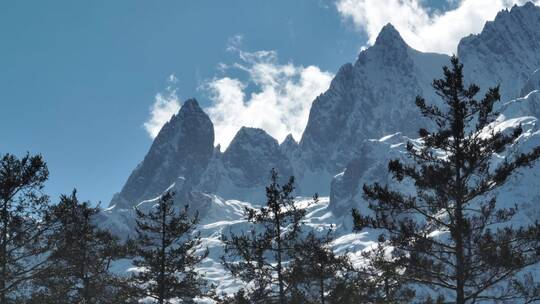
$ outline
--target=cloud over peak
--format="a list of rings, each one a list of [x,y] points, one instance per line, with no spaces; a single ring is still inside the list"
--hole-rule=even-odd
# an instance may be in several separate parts
[[[150,117],[143,125],[149,136],[153,139],[157,136],[163,125],[175,114],[180,110],[180,101],[177,94],[176,84],[178,80],[175,75],[171,75],[167,78],[168,85],[163,93],[158,93],[155,95],[154,102],[150,108]]]
[[[277,52],[264,50],[252,52],[243,51],[240,47],[243,38],[239,35],[231,38],[227,50],[237,54],[238,61],[232,64],[220,64],[220,68],[225,75],[211,79],[203,86],[210,98],[212,103],[206,110],[215,125],[216,142],[226,149],[236,133],[242,126],[262,128],[280,142],[291,132],[296,138],[300,138],[306,125],[312,101],[329,87],[333,74],[321,70],[315,66],[297,66],[290,62],[285,64],[280,63]],[[241,79],[226,75],[230,71],[240,72],[246,76]]]
[[[460,0],[454,8],[443,12],[433,11],[423,5],[424,1],[420,0],[337,0],[336,5],[337,9],[344,19],[352,21],[356,28],[366,33],[368,37],[368,44],[372,45],[381,29],[385,24],[392,23],[410,46],[420,51],[444,53],[449,54],[455,53],[460,39],[472,33],[480,33],[486,21],[493,20],[498,12],[515,4],[520,5],[524,4],[527,0]],[[540,0],[533,0],[537,5]]]

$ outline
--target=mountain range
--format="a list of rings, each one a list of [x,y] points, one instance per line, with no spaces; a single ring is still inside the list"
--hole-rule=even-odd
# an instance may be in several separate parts
[[[421,116],[414,103],[416,95],[424,96],[428,102],[437,103],[438,99],[431,87],[432,80],[442,75],[442,65],[449,65],[449,55],[419,52],[410,47],[390,23],[381,29],[373,46],[362,51],[355,62],[345,64],[339,69],[328,90],[313,101],[307,126],[298,142],[290,134],[281,144],[262,129],[242,127],[224,152],[214,145],[214,125],[195,99],[187,100],[176,114],[163,126],[142,162],[134,169],[120,192],[116,194],[99,220],[103,226],[124,237],[133,234],[133,207],[151,207],[164,191],[174,188],[178,204],[188,204],[199,211],[202,219],[200,231],[211,254],[199,269],[223,291],[228,292],[237,284],[220,266],[221,245],[219,238],[225,230],[246,227],[242,216],[243,206],[263,204],[270,170],[275,167],[283,179],[294,174],[297,184],[296,194],[308,210],[308,224],[315,230],[335,224],[338,237],[334,244],[335,251],[356,253],[370,244],[374,237],[368,234],[351,234],[350,211],[353,207],[366,210],[361,191],[363,183],[392,183],[387,172],[387,164],[390,159],[403,157],[406,142],[418,143],[417,129],[431,126]],[[522,125],[524,133],[514,147],[494,159],[501,161],[511,153],[540,145],[540,132],[537,122],[540,115],[540,7],[529,3],[499,12],[494,21],[487,22],[481,33],[463,38],[457,47],[457,55],[464,65],[465,79],[478,84],[483,90],[500,84],[502,99],[498,109],[500,115],[495,123],[502,131]],[[513,178],[500,192],[501,204],[517,204],[521,209],[515,220],[520,223],[535,222],[540,216],[540,188],[540,164]],[[323,196],[318,204],[305,204],[314,192]],[[119,272],[130,268],[127,264],[118,266]]]

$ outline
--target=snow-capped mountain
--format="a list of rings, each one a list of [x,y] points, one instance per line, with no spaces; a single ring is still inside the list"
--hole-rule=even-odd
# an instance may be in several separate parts
[[[187,183],[196,184],[211,160],[214,150],[214,132],[213,125],[206,113],[201,109],[195,99],[185,101],[178,114],[173,116],[162,128],[144,159],[131,174],[121,191],[113,197],[110,206],[114,205],[120,208],[129,208],[142,201],[156,197],[175,182],[177,178],[184,178]]]
[[[521,91],[529,78],[540,66],[540,8],[529,2],[522,6],[515,6],[510,10],[500,11],[493,22],[487,22],[481,33],[477,35],[471,35],[461,40],[458,47],[458,56],[467,69],[466,79],[474,82],[484,89],[500,84],[502,99],[506,101],[522,96]]]
[[[244,127],[240,129],[227,149],[222,152],[219,147],[214,147],[214,125],[195,100],[186,101],[177,115],[164,125],[145,158],[132,173],[121,192],[116,195],[100,220],[107,227],[121,235],[129,234],[133,227],[133,206],[151,206],[159,195],[168,189],[175,189],[179,203],[187,203],[201,213],[201,233],[211,253],[200,269],[223,291],[231,290],[236,284],[220,265],[221,245],[219,238],[224,231],[246,227],[242,215],[243,206],[262,203],[271,168],[276,168],[284,178],[292,174],[298,179],[297,195],[310,196],[316,192],[324,196],[318,204],[309,205],[306,198],[299,201],[308,209],[308,225],[314,229],[337,224],[338,238],[335,242],[335,251],[358,252],[375,238],[368,234],[355,235],[351,233],[350,209],[354,207],[365,210],[361,187],[364,183],[391,182],[386,168],[389,159],[404,158],[405,142],[420,143],[416,140],[418,127],[429,127],[414,104],[416,95],[423,95],[430,104],[438,100],[431,87],[432,79],[442,76],[441,66],[449,64],[449,55],[418,52],[407,45],[393,26],[388,24],[381,31],[374,45],[361,52],[354,64],[345,64],[339,69],[328,90],[313,101],[306,129],[299,143],[290,135],[280,144],[263,130]],[[501,114],[495,123],[499,129],[510,129],[520,125],[525,129],[518,143],[506,154],[540,145],[540,130],[537,120],[540,116],[540,7],[529,4],[499,13],[494,21],[488,22],[481,33],[464,38],[459,44],[458,55],[464,64],[466,79],[474,81],[484,89],[500,84],[503,97],[499,110]],[[505,204],[518,204],[522,211],[517,219],[524,222],[537,220],[540,216],[540,207],[531,203],[540,201],[540,163],[516,176],[500,192],[499,201]],[[503,159],[506,153],[496,157]]]
[[[434,100],[434,95],[430,87],[431,81],[440,74],[441,67],[449,62],[449,57],[445,55],[418,52],[407,45],[394,27],[389,24],[382,29],[373,46],[361,52],[355,64],[346,64],[342,66],[326,92],[314,100],[308,122],[300,143],[299,160],[305,170],[300,170],[298,174],[303,190],[327,193],[328,189],[310,188],[309,179],[303,180],[302,172],[307,170],[319,172],[318,176],[332,177],[343,170],[347,163],[359,153],[362,142],[369,138],[376,138],[400,131],[413,137],[421,125],[426,122],[420,119],[414,103],[416,95],[422,95]]]

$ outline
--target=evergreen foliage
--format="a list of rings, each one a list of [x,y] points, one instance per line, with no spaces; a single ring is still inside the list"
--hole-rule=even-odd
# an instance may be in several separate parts
[[[245,213],[247,221],[253,225],[249,233],[242,233],[238,235],[231,234],[230,236],[223,235],[222,240],[225,245],[225,253],[222,258],[224,266],[234,275],[252,286],[244,291],[253,302],[276,303],[285,304],[292,291],[286,277],[285,263],[294,258],[294,246],[300,237],[301,222],[306,212],[295,205],[293,194],[294,188],[294,178],[290,177],[287,183],[283,185],[278,184],[278,173],[274,168],[271,172],[271,183],[266,188],[266,205],[258,209],[246,208]]]
[[[337,303],[331,295],[339,285],[347,278],[346,274],[352,270],[352,266],[346,254],[337,256],[331,247],[331,243],[333,240],[330,230],[326,235],[319,237],[314,232],[310,232],[305,238],[295,245],[296,258],[290,262],[289,279],[295,288],[295,294],[300,303],[318,303],[322,304]]]
[[[348,260],[344,257],[336,257],[330,248],[329,244],[332,240],[331,235],[319,238],[313,232],[303,235],[302,227],[305,216],[305,210],[296,206],[293,194],[294,190],[294,177],[290,177],[287,183],[281,186],[278,182],[278,172],[272,169],[270,185],[266,187],[266,204],[258,209],[246,208],[245,213],[247,221],[251,226],[249,231],[236,234],[223,235],[222,240],[225,245],[225,253],[222,258],[224,266],[235,276],[246,282],[246,287],[238,292],[234,297],[223,300],[223,303],[244,303],[248,298],[251,303],[327,303],[328,293],[334,288],[337,275],[349,266]],[[314,195],[314,203],[319,199]]]
[[[52,246],[47,261],[47,271],[37,276],[34,280],[35,290],[32,299],[32,303],[86,303],[90,304],[113,303],[119,300],[122,279],[113,275],[110,271],[111,263],[125,255],[125,248],[120,244],[119,240],[107,231],[98,229],[93,222],[93,218],[99,211],[99,207],[91,207],[88,202],[79,202],[75,189],[70,196],[62,195],[59,204],[52,207],[51,214],[55,222],[54,228],[49,236]]]
[[[48,214],[49,198],[41,192],[48,177],[48,170],[46,164],[40,155],[26,155],[20,159],[10,154],[6,154],[0,157],[0,303],[5,304],[12,303],[20,296],[19,292],[24,284],[32,280],[36,275],[45,270],[45,260],[44,255],[48,250],[47,234],[52,222]]]
[[[133,281],[137,296],[141,298],[149,297],[155,300],[160,304],[169,303],[174,299],[179,299],[184,303],[194,303],[195,298],[204,295],[206,287],[206,282],[194,269],[208,255],[208,251],[200,249],[201,239],[199,234],[193,233],[199,221],[197,212],[192,217],[187,206],[179,210],[174,205],[174,192],[168,191],[160,197],[156,205],[149,212],[136,209],[137,221],[136,257],[134,264],[142,270],[133,275]]]

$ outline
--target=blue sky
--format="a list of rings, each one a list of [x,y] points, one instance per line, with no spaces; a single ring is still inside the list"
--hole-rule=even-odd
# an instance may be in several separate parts
[[[354,61],[361,47],[368,44],[380,22],[392,21],[399,11],[382,14],[381,20],[365,20],[353,10],[368,4],[369,0],[225,1],[101,1],[17,1],[0,1],[0,153],[42,153],[48,163],[51,174],[46,190],[55,201],[60,193],[67,193],[76,187],[81,198],[107,205],[113,193],[119,191],[132,169],[142,160],[152,141],[143,125],[150,117],[150,109],[160,91],[164,97],[174,89],[180,102],[190,97],[196,97],[204,108],[221,101],[215,86],[222,79],[236,80],[249,102],[251,93],[265,92],[260,82],[250,80],[257,67],[278,67],[281,79],[289,76],[287,67],[292,67],[298,84],[303,71],[313,72],[324,82],[344,63]],[[435,15],[456,9],[459,1],[411,1],[426,12],[427,23]],[[415,44],[415,38],[426,39],[421,34],[413,32],[406,38]],[[261,57],[260,51],[272,51],[270,59]],[[176,83],[167,82],[169,75],[176,75]],[[337,6],[349,1],[352,6]],[[428,50],[434,45],[421,45]],[[400,4],[396,0],[384,0]]]

